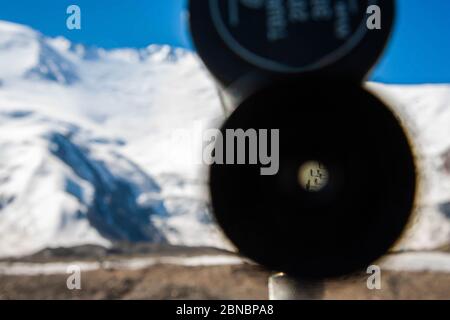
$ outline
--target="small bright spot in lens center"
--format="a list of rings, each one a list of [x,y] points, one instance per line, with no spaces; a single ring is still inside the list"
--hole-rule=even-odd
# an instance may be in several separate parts
[[[308,161],[301,165],[298,172],[298,180],[301,187],[305,190],[309,192],[318,192],[322,190],[328,184],[329,180],[329,174],[327,168],[321,163],[317,161]]]

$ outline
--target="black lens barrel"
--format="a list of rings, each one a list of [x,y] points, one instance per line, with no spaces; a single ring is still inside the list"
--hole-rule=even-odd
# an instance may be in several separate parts
[[[278,128],[280,133],[279,148],[279,172],[274,175],[260,175],[263,165],[213,164],[210,169],[210,186],[213,209],[217,220],[227,236],[243,254],[273,270],[286,272],[295,276],[314,279],[340,276],[364,270],[388,251],[402,235],[409,222],[413,209],[416,190],[416,168],[410,142],[401,124],[384,102],[363,88],[345,82],[337,83],[315,82],[310,79],[304,82],[279,83],[252,96],[237,108],[222,127],[223,145],[228,145],[227,130],[263,128]],[[305,164],[314,171],[311,175],[312,179],[326,171],[326,179],[320,188],[308,188],[300,182],[299,172]],[[308,165],[312,160],[321,164],[320,172]]]

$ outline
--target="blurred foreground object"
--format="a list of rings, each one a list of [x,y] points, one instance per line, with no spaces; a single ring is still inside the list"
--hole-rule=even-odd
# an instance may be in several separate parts
[[[210,171],[210,182],[213,208],[218,222],[227,236],[243,254],[272,270],[282,271],[294,276],[315,279],[340,276],[362,270],[381,257],[396,243],[409,223],[414,206],[416,191],[416,165],[409,139],[398,119],[382,101],[364,89],[349,83],[328,83],[323,80],[302,82],[297,81],[278,84],[253,96],[238,107],[222,127],[223,145],[229,145],[233,138],[226,135],[227,130],[276,129],[280,130],[279,153],[279,171],[274,175],[261,175],[262,164],[212,164]],[[310,181],[305,185],[300,178],[310,175],[316,186],[311,189]],[[245,143],[246,157],[251,151],[252,140],[250,136]],[[225,159],[231,150],[225,149]]]

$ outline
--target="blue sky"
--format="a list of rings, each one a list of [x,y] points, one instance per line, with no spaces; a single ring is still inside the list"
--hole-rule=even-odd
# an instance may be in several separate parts
[[[186,0],[0,0],[0,20],[12,21],[28,25],[51,37],[61,35],[75,42],[107,48],[124,47],[144,47],[151,43],[166,44],[191,48],[187,34],[187,27],[182,13]],[[395,31],[386,53],[373,73],[373,79],[384,82],[397,83],[450,82],[450,0],[397,0],[399,10]],[[67,30],[66,25],[66,8],[73,3],[79,5],[82,10],[82,30]]]
[[[151,43],[171,44],[177,46],[187,46],[188,42],[183,35],[184,27],[182,21],[182,8],[187,0],[0,0],[0,19],[12,21],[28,25],[50,36],[62,35],[75,42],[107,48],[124,47],[144,47]],[[82,18],[82,30],[67,30],[66,25],[67,16],[66,12],[67,6],[75,4],[81,8]]]
[[[383,58],[378,65],[373,75],[374,80],[391,83],[450,83],[450,0],[397,0],[397,19],[392,38]]]

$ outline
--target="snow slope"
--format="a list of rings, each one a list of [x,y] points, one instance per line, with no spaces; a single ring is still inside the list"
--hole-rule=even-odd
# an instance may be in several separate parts
[[[192,132],[195,127],[207,125],[210,120],[222,116],[213,86],[195,57],[191,54],[173,48],[152,46],[140,51],[128,49],[110,51],[73,45],[64,39],[48,39],[27,27],[0,21],[0,256],[28,254],[48,246],[69,246],[89,243],[107,245],[114,241],[145,241],[192,245],[206,245],[223,247],[225,243],[211,219],[202,181],[198,181],[202,167],[184,160],[194,146],[177,139],[177,132]]]
[[[406,250],[424,250],[450,245],[450,85],[395,86],[391,85],[369,84],[369,87],[393,102],[393,106],[405,125],[409,129],[419,161],[419,166],[421,175],[419,188],[420,196],[418,197],[415,223],[406,235],[400,247]]]
[[[205,185],[205,168],[201,164],[201,129],[218,125],[223,117],[214,85],[194,54],[165,46],[150,46],[142,50],[124,49],[107,51],[99,48],[88,48],[73,44],[62,38],[50,39],[24,26],[0,21],[0,256],[28,254],[48,246],[66,246],[90,243],[108,245],[115,241],[147,241],[178,244],[229,247],[212,220]],[[450,85],[434,86],[400,87],[369,84],[375,90],[392,96],[399,101],[396,108],[415,129],[415,136],[427,170],[427,191],[421,199],[419,224],[403,247],[411,249],[433,248],[450,243]]]

